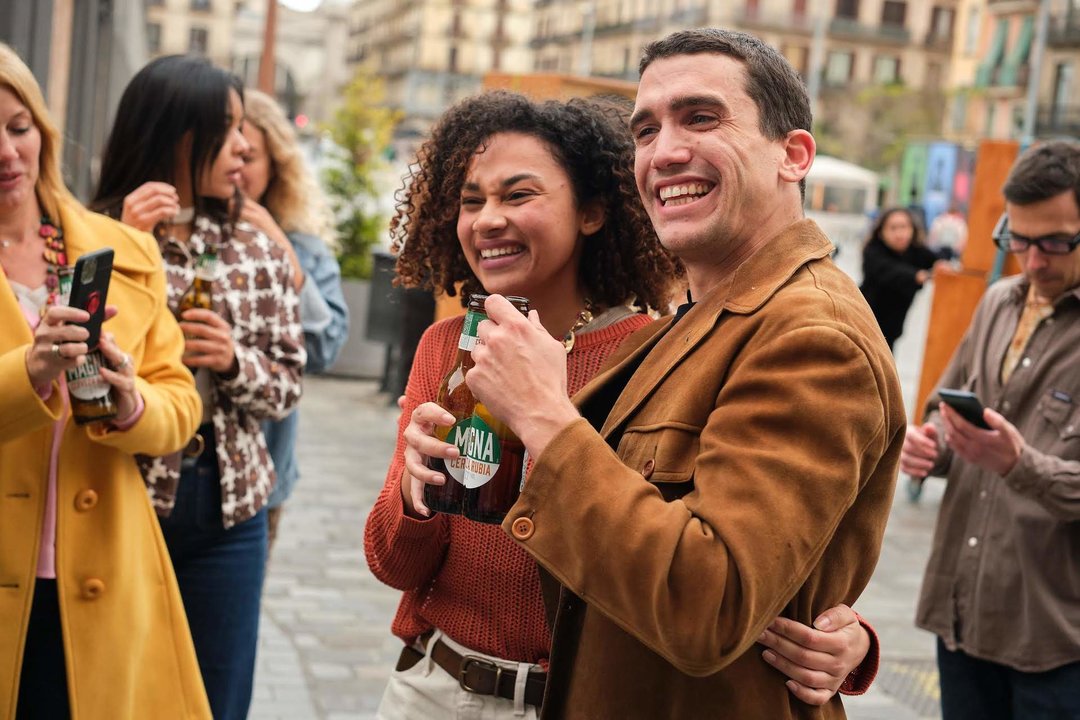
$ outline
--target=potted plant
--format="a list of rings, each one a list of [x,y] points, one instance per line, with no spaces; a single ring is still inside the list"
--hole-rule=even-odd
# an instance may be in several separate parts
[[[343,288],[351,319],[350,336],[332,372],[349,376],[378,377],[383,373],[385,362],[385,346],[367,339],[367,323],[371,298],[370,282],[373,268],[373,249],[380,246],[387,233],[387,210],[380,206],[380,178],[386,172],[391,135],[400,118],[399,112],[380,106],[386,93],[382,81],[360,68],[344,91],[342,104],[326,129],[333,143],[322,179],[335,216],[338,242],[338,260],[342,270]]]

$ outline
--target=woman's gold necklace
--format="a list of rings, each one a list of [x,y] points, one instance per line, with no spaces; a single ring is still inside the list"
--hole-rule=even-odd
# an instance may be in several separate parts
[[[592,304],[590,300],[586,299],[584,308],[578,314],[574,323],[563,338],[563,344],[566,352],[568,355],[575,346],[576,338],[576,333],[593,321]]]

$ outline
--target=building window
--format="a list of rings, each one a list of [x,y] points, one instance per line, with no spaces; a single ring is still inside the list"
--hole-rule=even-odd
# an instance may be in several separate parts
[[[840,86],[848,84],[851,78],[853,62],[853,54],[849,52],[833,51],[828,54],[824,75],[824,83],[831,86]]]
[[[946,42],[952,37],[954,17],[955,12],[954,9],[935,6],[932,11],[931,25],[930,32],[933,39],[938,42]]]
[[[788,45],[783,48],[783,55],[797,72],[805,79],[807,77],[809,60],[809,48],[804,46],[792,45]]]
[[[962,92],[954,97],[951,116],[951,125],[954,133],[963,133],[966,129],[966,124],[968,101],[968,95]]]
[[[980,24],[980,8],[976,6],[972,6],[969,13],[965,30],[964,53],[968,55],[973,55],[976,51],[979,36]]]
[[[209,12],[211,8],[211,4],[210,0],[190,0],[190,9],[193,11]]]
[[[924,87],[929,90],[937,90],[942,87],[943,68],[941,63],[931,62],[927,65]]]
[[[892,26],[903,27],[905,23],[906,9],[906,2],[900,2],[896,0],[885,0],[883,5],[881,23],[885,26]]]
[[[896,83],[899,79],[899,69],[900,59],[894,56],[877,56],[874,61],[872,81],[876,84],[887,85]]]
[[[203,27],[192,27],[189,32],[189,52],[196,54],[203,55],[207,54],[208,46],[208,30]]]
[[[858,20],[858,0],[837,0],[836,7],[836,17],[845,19]]]
[[[161,46],[161,25],[158,23],[147,23],[146,30],[148,51],[152,54],[160,52]]]
[[[458,68],[458,48],[455,46],[451,46],[448,55],[447,68],[449,72],[456,73]]]

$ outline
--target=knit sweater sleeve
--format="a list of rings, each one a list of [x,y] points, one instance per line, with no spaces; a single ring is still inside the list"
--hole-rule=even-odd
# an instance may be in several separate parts
[[[458,317],[436,323],[425,332],[417,348],[405,393],[404,407],[399,419],[397,440],[385,483],[366,521],[364,539],[366,559],[373,574],[382,582],[400,590],[413,590],[426,585],[437,572],[444,558],[449,539],[448,518],[436,513],[430,519],[418,520],[406,515],[401,494],[401,483],[405,473],[403,452],[405,448],[404,431],[415,408],[423,403],[436,401],[439,385],[452,360],[462,325],[462,318]]]

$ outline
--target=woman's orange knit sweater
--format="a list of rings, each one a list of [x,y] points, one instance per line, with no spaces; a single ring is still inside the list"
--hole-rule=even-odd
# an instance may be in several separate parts
[[[477,523],[458,516],[435,514],[429,519],[419,520],[406,516],[401,495],[404,441],[402,434],[414,409],[421,403],[436,400],[439,384],[454,362],[463,319],[459,317],[438,322],[426,331],[418,346],[406,390],[397,443],[384,487],[365,523],[365,550],[369,567],[377,579],[404,592],[391,631],[407,643],[436,626],[456,642],[483,653],[514,661],[546,664],[552,639],[547,625],[536,563],[495,525]],[[568,391],[573,394],[595,375],[605,360],[629,334],[651,322],[647,315],[635,314],[604,328],[578,335],[572,352],[567,357]]]

